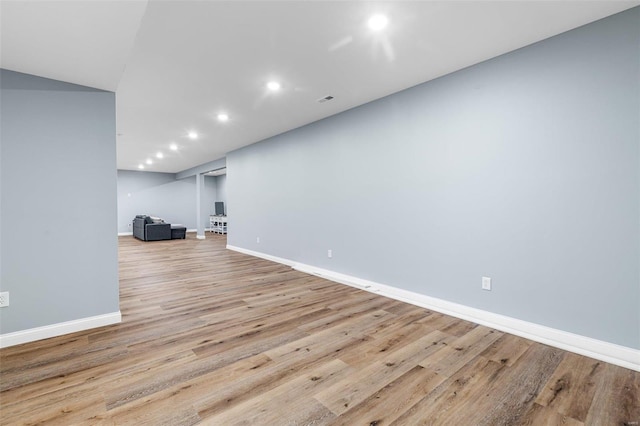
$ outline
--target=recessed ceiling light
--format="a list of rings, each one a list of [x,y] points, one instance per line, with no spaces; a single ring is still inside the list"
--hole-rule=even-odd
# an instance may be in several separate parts
[[[162,152],[158,152],[156,155],[157,158],[162,159],[164,156]]]
[[[228,114],[224,113],[219,113],[217,117],[219,121],[228,121],[229,117]]]
[[[383,29],[387,26],[388,22],[388,18],[384,15],[380,14],[376,14],[371,17],[368,22],[368,25],[371,30],[378,31]]]
[[[188,136],[190,139],[194,139],[194,140],[198,138],[198,134],[194,131],[190,131],[188,134]]]
[[[144,165],[143,164],[139,164],[138,167],[140,169],[144,169]]]
[[[147,166],[148,165],[154,164],[153,163],[151,159],[147,159],[146,162]]]
[[[281,84],[279,82],[275,81],[271,81],[267,83],[267,88],[272,91],[277,91],[281,88]]]
[[[175,151],[179,148],[178,147],[175,143],[173,143],[170,145],[170,149],[174,151]]]

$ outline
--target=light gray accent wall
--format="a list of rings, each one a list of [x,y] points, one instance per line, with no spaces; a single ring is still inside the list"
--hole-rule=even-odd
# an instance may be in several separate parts
[[[2,213],[0,223],[1,290],[10,292],[10,307],[0,308],[0,333],[5,334],[119,311],[119,295],[116,230],[116,158],[115,95],[116,94],[0,69],[0,176]]]
[[[229,244],[339,272],[515,318],[633,348],[640,349],[640,56],[640,7],[628,11],[228,154],[227,159],[228,193],[231,216]],[[493,278],[493,291],[481,291],[481,276]],[[327,258],[327,249],[333,249],[333,259]]]
[[[215,201],[221,201],[225,203],[225,212],[228,213],[226,185],[226,175],[215,176],[216,197]]]
[[[203,217],[205,228],[209,228],[209,215],[215,215],[215,209],[214,202],[219,200],[219,191],[224,191],[224,185],[221,187],[218,180],[219,177],[209,176],[204,175],[204,187],[205,189],[203,199],[203,211],[204,217]]]
[[[118,233],[132,232],[131,224],[135,215],[144,214],[161,217],[168,223],[183,224],[189,229],[196,229],[196,183],[195,176],[188,177],[183,179],[176,179],[176,174],[136,171],[118,170]],[[202,218],[203,226],[209,227],[208,214],[213,214],[214,209],[213,205],[216,195],[216,183],[213,177],[205,176],[203,199],[203,209],[207,216]]]

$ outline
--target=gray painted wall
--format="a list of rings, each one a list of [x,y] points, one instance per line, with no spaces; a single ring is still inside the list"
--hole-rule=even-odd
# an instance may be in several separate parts
[[[225,211],[227,214],[228,207],[227,203],[226,180],[226,175],[215,176],[216,196],[215,201],[221,201],[225,203]]]
[[[118,170],[118,233],[132,232],[131,224],[134,217],[138,214],[147,214],[160,217],[170,223],[179,223],[184,225],[189,229],[196,229],[196,181],[194,176],[176,180],[176,174],[136,171]],[[204,227],[209,227],[209,214],[214,214],[214,201],[218,201],[217,194],[218,190],[224,191],[224,185],[217,184],[217,177],[205,176],[203,206],[204,213],[203,222]]]
[[[119,311],[119,296],[116,227],[116,153],[115,94],[0,69],[0,121],[1,231],[0,256],[2,264],[0,286],[2,291],[10,291],[10,307],[0,308],[0,333],[4,334]]]
[[[640,59],[640,7],[589,25],[231,153],[227,155],[228,191],[231,216],[229,244],[339,272],[527,321],[634,348],[640,348],[640,148]],[[493,277],[493,292],[481,291],[481,276]],[[327,259],[327,249],[333,249],[333,259]]]

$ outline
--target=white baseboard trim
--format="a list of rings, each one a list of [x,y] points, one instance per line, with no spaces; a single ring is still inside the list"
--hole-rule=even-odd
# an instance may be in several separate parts
[[[278,263],[284,264],[293,268],[297,263],[284,258],[282,258],[242,248],[230,245],[227,245],[226,248],[231,250],[252,256],[260,258]]]
[[[640,372],[640,350],[635,349],[587,337],[557,329],[482,310],[440,299],[355,277],[246,249],[227,245],[228,249],[290,266],[294,269],[340,283],[452,316],[551,346]]]
[[[0,348],[2,348],[67,334],[99,327],[120,323],[122,319],[120,310],[112,313],[79,319],[15,332],[0,335]]]

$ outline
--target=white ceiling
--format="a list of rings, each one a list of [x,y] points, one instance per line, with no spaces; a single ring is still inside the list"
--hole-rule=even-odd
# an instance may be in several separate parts
[[[118,169],[135,169],[148,158],[154,162],[144,168],[149,171],[178,172],[225,156],[227,152],[340,112],[638,5],[640,1],[397,1],[379,2],[357,1],[235,1],[134,0],[122,1],[22,1],[0,0],[1,37],[0,67],[12,70],[116,92]],[[385,13],[390,25],[381,32],[371,32],[365,23],[373,13]],[[282,91],[269,94],[264,85],[272,78],[282,82]],[[231,119],[224,124],[215,119],[219,111],[228,113]],[[199,133],[198,140],[189,140],[187,133],[192,130]],[[333,101],[317,103],[325,95],[335,96]],[[178,151],[169,151],[170,143],[178,144]],[[162,150],[164,159],[154,158]]]

